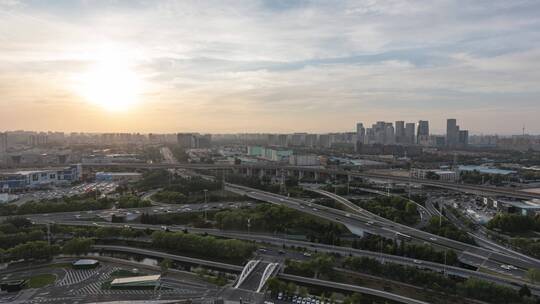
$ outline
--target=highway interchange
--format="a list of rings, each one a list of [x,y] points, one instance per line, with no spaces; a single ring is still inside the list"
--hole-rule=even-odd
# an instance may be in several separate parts
[[[530,267],[540,268],[540,261],[516,252],[495,243],[478,234],[471,234],[476,240],[480,247],[455,241],[432,234],[382,218],[364,210],[342,197],[326,191],[314,190],[320,194],[329,197],[342,204],[350,210],[345,211],[318,205],[307,201],[258,190],[251,188],[227,183],[224,189],[256,200],[284,206],[345,225],[353,234],[362,235],[367,232],[389,238],[406,240],[421,243],[428,243],[439,249],[452,249],[458,253],[460,261],[469,265],[489,270],[492,274],[442,264],[344,247],[312,243],[288,239],[284,236],[206,229],[178,226],[167,227],[173,231],[188,230],[194,233],[201,233],[281,246],[302,247],[312,251],[338,253],[344,256],[350,255],[371,257],[381,261],[427,269],[466,278],[475,277],[517,289],[525,283],[525,272]],[[106,219],[114,214],[136,217],[140,213],[173,213],[205,211],[227,208],[249,207],[252,203],[246,202],[194,204],[190,206],[183,206],[162,204],[146,208],[127,209],[28,215],[28,218],[37,223],[51,223],[86,226],[92,225],[126,227],[124,223],[92,222],[98,218]],[[158,225],[128,224],[132,229],[150,229],[157,230],[163,228]],[[423,208],[419,208],[422,217],[436,216],[432,210]],[[531,289],[534,294],[540,295],[540,286],[532,285]],[[512,266],[507,268],[502,266]]]

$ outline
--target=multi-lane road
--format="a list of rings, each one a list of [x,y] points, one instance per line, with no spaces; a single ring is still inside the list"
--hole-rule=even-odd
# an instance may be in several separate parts
[[[540,269],[540,261],[524,255],[517,255],[503,247],[488,249],[460,242],[432,234],[407,226],[395,223],[366,212],[350,213],[343,211],[311,204],[305,201],[258,190],[242,186],[227,184],[227,189],[252,198],[275,204],[281,204],[300,211],[343,224],[354,233],[361,234],[365,231],[390,238],[399,238],[410,239],[425,243],[430,243],[439,247],[451,249],[460,254],[460,259],[465,263],[518,277],[523,278],[527,269],[534,267]],[[334,195],[335,199],[349,202],[343,198]],[[505,269],[506,265],[514,266],[509,270]]]
[[[483,195],[496,195],[527,199],[540,199],[540,194],[513,189],[496,187],[481,186],[429,180],[411,179],[408,177],[369,172],[363,172],[351,171],[340,169],[313,167],[291,166],[287,165],[257,164],[246,164],[234,165],[222,164],[218,165],[212,164],[144,164],[137,163],[131,164],[105,164],[97,163],[95,164],[85,164],[84,167],[93,167],[97,168],[108,167],[117,167],[155,169],[180,168],[189,169],[212,170],[264,170],[276,172],[280,170],[296,171],[300,172],[313,173],[338,176],[338,175],[362,178],[366,178],[397,182],[402,183],[412,183],[422,185],[454,190],[458,191]]]
[[[426,261],[421,261],[410,258],[351,248],[287,239],[279,235],[249,233],[238,231],[226,231],[214,229],[198,228],[174,225],[167,228],[171,231],[182,231],[186,230],[192,233],[212,235],[220,237],[250,241],[259,243],[264,246],[271,245],[278,247],[305,248],[310,251],[333,253],[338,253],[342,256],[350,256],[367,257],[375,259],[381,262],[386,262],[426,269],[451,275],[464,278],[468,278],[472,277],[511,287],[516,289],[526,283],[517,276],[512,277],[510,272],[506,272],[506,276],[494,275],[482,272]],[[92,222],[87,221],[67,220],[57,220],[56,224],[75,226],[95,226]],[[130,224],[130,228],[144,230],[148,229],[153,230],[160,230],[163,228],[159,225],[137,224]],[[103,227],[112,227],[123,228],[125,224],[119,223],[101,222],[97,224]],[[296,259],[303,257],[301,254],[287,251],[283,256]],[[50,219],[37,216],[32,218],[38,223],[48,223]],[[531,290],[536,294],[540,295],[540,286],[530,285]],[[196,263],[201,261],[190,261]]]

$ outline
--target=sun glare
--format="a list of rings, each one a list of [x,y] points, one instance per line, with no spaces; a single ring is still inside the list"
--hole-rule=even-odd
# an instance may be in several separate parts
[[[126,111],[138,102],[141,85],[141,81],[133,68],[128,56],[121,51],[108,49],[99,52],[94,64],[85,72],[78,77],[78,93],[89,102],[110,111]]]

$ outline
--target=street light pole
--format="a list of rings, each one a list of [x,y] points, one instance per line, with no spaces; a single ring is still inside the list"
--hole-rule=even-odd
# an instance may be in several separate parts
[[[208,221],[207,218],[207,192],[209,190],[205,189],[203,190],[204,194],[204,198],[205,208],[204,206],[205,210],[205,221]]]

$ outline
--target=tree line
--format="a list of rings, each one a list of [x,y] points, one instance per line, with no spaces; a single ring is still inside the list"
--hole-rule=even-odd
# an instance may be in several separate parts
[[[536,303],[536,299],[531,297],[527,287],[523,286],[521,291],[517,291],[509,287],[499,285],[489,282],[473,278],[465,280],[456,277],[446,276],[443,274],[426,270],[422,270],[415,267],[407,266],[391,263],[382,263],[373,258],[363,257],[348,257],[343,263],[344,268],[381,277],[430,289],[437,291],[497,304],[516,303]]]
[[[382,252],[388,254],[401,256],[440,263],[445,263],[448,265],[460,265],[456,252],[452,250],[446,250],[448,251],[436,250],[433,246],[426,244],[410,244],[406,242],[389,239],[374,235],[367,235],[361,238],[355,238],[352,242],[352,248],[372,251],[377,252]]]
[[[471,244],[475,244],[474,240],[471,236],[467,234],[467,232],[460,229],[453,224],[444,217],[437,216],[431,218],[424,230],[430,233],[458,241]]]
[[[499,213],[492,218],[487,224],[487,228],[494,230],[499,230],[505,233],[523,233],[531,231],[535,231],[540,232],[540,216],[529,216],[517,214],[505,213]]]
[[[157,231],[152,234],[152,247],[174,253],[187,254],[196,256],[236,262],[242,264],[250,257],[257,248],[254,244],[243,241],[232,239],[220,239],[210,236],[204,236],[180,232],[173,232]]]
[[[417,224],[420,218],[418,213],[416,204],[398,196],[387,197],[385,196],[381,196],[370,200],[357,202],[361,207],[371,212],[395,222],[407,225],[412,225]]]

